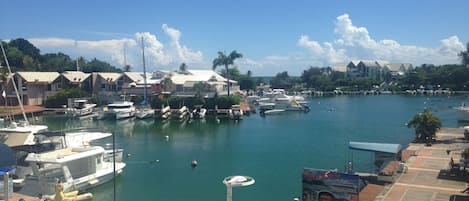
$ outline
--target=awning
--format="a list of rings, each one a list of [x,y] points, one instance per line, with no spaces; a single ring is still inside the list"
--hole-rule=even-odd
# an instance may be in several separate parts
[[[401,149],[402,148],[400,144],[379,143],[357,142],[351,142],[353,141],[349,142],[349,147],[350,149],[368,151],[375,152],[388,153],[393,154],[397,154]]]

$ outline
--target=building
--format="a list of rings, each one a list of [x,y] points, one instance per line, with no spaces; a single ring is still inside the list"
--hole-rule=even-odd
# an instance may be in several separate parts
[[[91,74],[89,73],[84,73],[80,71],[66,71],[61,74],[62,82],[62,88],[81,88],[89,92],[93,91],[92,90],[92,83]]]
[[[391,79],[396,79],[404,75],[406,71],[410,68],[412,68],[412,64],[406,63],[398,63],[388,64],[384,62],[372,61],[367,61],[365,60],[357,62],[352,61],[346,65],[346,74],[347,78],[352,79],[370,79],[380,81],[385,81]]]
[[[19,94],[22,100],[24,105],[44,105],[48,97],[54,94],[62,89],[62,83],[60,78],[60,74],[56,72],[18,72],[13,75],[18,89]],[[13,105],[18,104],[14,88],[12,84],[9,84],[8,88],[7,93],[8,102]]]

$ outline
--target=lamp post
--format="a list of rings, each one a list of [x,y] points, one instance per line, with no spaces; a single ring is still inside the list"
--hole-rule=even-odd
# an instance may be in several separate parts
[[[251,185],[255,183],[255,181],[252,177],[246,176],[229,176],[224,179],[223,182],[227,187],[227,201],[232,201],[232,188],[234,187],[238,187],[247,186]]]

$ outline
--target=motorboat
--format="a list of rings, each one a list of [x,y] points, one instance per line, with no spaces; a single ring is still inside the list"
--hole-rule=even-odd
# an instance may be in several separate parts
[[[243,111],[241,110],[240,105],[232,105],[232,107],[229,111],[229,117],[234,120],[239,120],[243,119]]]
[[[79,100],[74,100],[71,106],[72,107],[67,108],[66,113],[68,115],[72,117],[81,117],[85,116],[90,115],[94,112],[97,105],[96,104],[88,103],[88,101],[84,99],[77,99]]]
[[[261,114],[266,115],[274,115],[283,113],[287,110],[281,109],[272,109],[270,110],[266,110],[261,112]]]
[[[169,105],[165,107],[163,105],[161,110],[160,113],[162,119],[168,119],[171,115],[171,109]]]
[[[180,109],[179,108],[175,114],[175,117],[178,119],[185,119],[188,114],[189,116],[189,110],[186,106],[182,106]]]
[[[136,111],[135,115],[137,119],[145,119],[154,117],[155,111],[155,110],[150,108],[144,107],[146,108],[140,108],[136,109]]]
[[[456,107],[453,108],[456,109],[458,111],[459,115],[458,119],[461,121],[469,121],[469,105],[467,105],[464,103],[463,102],[460,106]]]
[[[289,96],[285,94],[284,94],[279,93],[274,96],[268,99],[261,102],[259,102],[259,110],[263,111],[264,110],[268,110],[279,109],[289,111],[309,111],[309,107],[307,103],[303,100],[302,102],[300,98],[294,98],[293,96]]]
[[[26,177],[24,187],[18,192],[25,195],[36,196],[40,194],[45,195],[55,193],[55,185],[60,181],[64,187],[64,192],[77,191],[82,191],[110,181],[116,175],[121,173],[126,164],[122,162],[115,163],[104,160],[105,152],[104,148],[99,146],[90,146],[88,147],[77,147],[61,149],[37,154],[33,153],[28,154],[25,161],[29,163],[33,170],[33,174]]]
[[[72,131],[70,132],[43,132],[34,134],[35,141],[39,142],[41,143],[29,144],[26,143],[22,145],[10,146],[17,156],[17,164],[15,168],[14,178],[13,182],[15,187],[22,187],[24,184],[24,180],[27,175],[31,175],[33,171],[30,165],[25,162],[25,157],[30,153],[41,153],[54,150],[67,148],[68,147],[83,147],[90,146],[93,141],[106,138],[113,135],[112,133],[83,131]],[[123,149],[110,149],[106,149],[105,158],[109,162],[113,160],[113,156],[116,155],[116,161],[122,161]],[[21,136],[17,134],[8,136],[13,139],[21,138]]]
[[[193,109],[192,114],[193,118],[200,119],[201,119],[205,118],[207,110],[208,109],[201,107],[203,106],[196,106],[194,110]]]
[[[133,102],[127,101],[117,101],[110,104],[109,104],[103,108],[98,118],[100,119],[109,118],[113,118],[117,120],[127,118],[134,117],[135,115],[136,109]]]

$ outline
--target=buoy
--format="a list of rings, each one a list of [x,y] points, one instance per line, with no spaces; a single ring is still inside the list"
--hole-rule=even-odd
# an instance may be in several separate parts
[[[216,118],[216,122],[219,124],[220,123],[220,119]]]
[[[131,157],[131,153],[128,153],[127,156],[127,158],[130,158]]]
[[[169,140],[169,136],[167,135],[165,137],[167,142]]]
[[[195,160],[194,159],[191,163],[191,167],[194,168],[198,166],[198,162]]]

